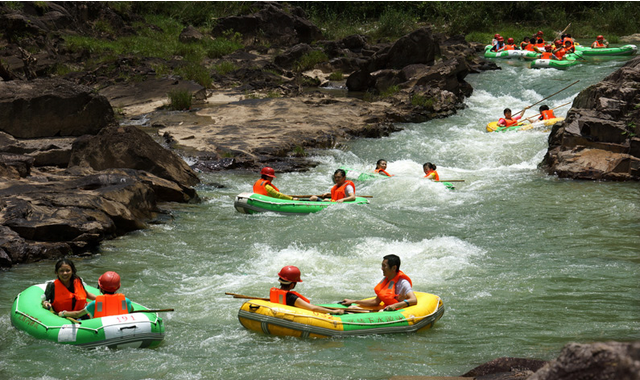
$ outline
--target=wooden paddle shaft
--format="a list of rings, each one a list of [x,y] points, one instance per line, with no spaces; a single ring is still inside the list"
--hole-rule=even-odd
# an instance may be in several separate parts
[[[529,106],[514,115],[521,113],[522,113],[528,109],[540,103],[545,100],[546,100],[555,95],[563,91],[579,82],[581,80],[577,80],[574,82],[562,89],[553,94],[552,94],[533,104]]]
[[[171,312],[175,310],[172,308],[168,308],[166,309],[157,309],[139,310],[135,310],[130,313],[134,313],[147,312],[149,313],[162,312]]]
[[[225,295],[230,295],[234,297],[234,298],[259,300],[270,301],[270,299],[268,298],[256,297],[252,296],[248,296],[240,294],[225,292]],[[367,313],[372,312],[371,310],[357,309],[346,310],[348,309],[346,308],[335,307],[325,306],[321,306],[327,309],[334,310],[344,310],[345,312],[362,313]]]

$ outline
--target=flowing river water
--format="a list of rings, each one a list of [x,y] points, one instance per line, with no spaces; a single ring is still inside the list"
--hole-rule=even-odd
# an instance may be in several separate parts
[[[448,118],[404,126],[404,130],[382,139],[358,139],[342,149],[309,152],[322,164],[306,173],[278,173],[274,183],[286,194],[313,194],[329,190],[331,173],[341,164],[362,171],[373,170],[376,159],[385,158],[394,179],[358,184],[358,194],[374,196],[367,206],[338,206],[307,216],[243,215],[233,208],[234,195],[250,190],[257,176],[224,172],[203,175],[198,191],[205,202],[197,205],[169,205],[170,214],[150,228],[104,243],[98,256],[74,259],[80,275],[93,286],[104,271],[115,270],[122,276],[122,293],[151,308],[176,308],[174,313],[165,313],[166,339],[158,349],[87,350],[37,340],[11,327],[9,316],[12,299],[24,288],[54,278],[54,261],[21,265],[0,274],[0,379],[75,379],[88,376],[111,379],[387,379],[396,375],[456,376],[499,356],[554,359],[566,343],[640,339],[640,188],[638,184],[563,180],[536,169],[546,152],[548,131],[485,133],[485,124],[500,117],[505,106],[517,111],[580,79],[579,83],[545,102],[553,107],[572,101],[579,91],[601,80],[625,62],[621,59],[575,66],[567,71],[527,69],[526,63],[498,62],[502,70],[467,76],[474,89],[465,109]],[[318,303],[370,296],[382,275],[380,264],[384,255],[394,253],[402,258],[402,269],[412,278],[415,290],[441,295],[447,311],[434,328],[421,333],[365,336],[336,339],[302,339],[267,336],[243,329],[236,317],[242,301],[223,295],[226,291],[264,297],[277,282],[277,271],[286,264],[299,266],[304,281],[296,289]],[[465,179],[452,191],[422,178],[422,163],[435,162],[442,179]],[[205,184],[213,182],[225,184],[225,189]],[[569,106],[555,112],[564,117]]]

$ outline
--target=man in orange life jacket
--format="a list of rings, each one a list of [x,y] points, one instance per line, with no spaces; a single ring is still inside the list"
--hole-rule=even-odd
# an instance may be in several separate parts
[[[57,314],[61,317],[79,318],[87,314],[92,318],[104,317],[114,315],[118,315],[131,313],[133,309],[131,301],[120,293],[115,293],[120,287],[120,276],[115,272],[109,271],[100,276],[98,283],[98,287],[104,295],[98,295],[95,300],[88,304],[84,309],[77,311],[62,311]]]
[[[540,115],[539,120],[547,120],[551,119],[556,118],[552,110],[549,109],[548,105],[541,105],[539,109]]]
[[[276,178],[274,169],[270,167],[264,167],[261,171],[261,178],[256,181],[253,186],[253,191],[254,193],[281,199],[292,200],[298,200],[298,199],[285,194],[281,193],[277,187],[271,183],[273,178]]]
[[[341,303],[346,305],[357,304],[361,306],[380,307],[382,311],[392,311],[408,307],[417,304],[417,299],[412,289],[412,280],[400,270],[400,258],[396,255],[391,254],[383,257],[382,266],[383,278],[374,289],[376,297],[372,299],[355,300],[351,299],[344,299]]]
[[[541,58],[542,59],[550,59],[557,60],[557,58],[553,53],[553,49],[552,45],[546,45],[545,48],[545,52],[542,53]]]
[[[591,44],[591,48],[607,48],[609,47],[609,43],[607,40],[606,41],[602,35],[598,35],[595,41]]]
[[[355,188],[355,184],[351,181],[346,179],[346,172],[341,169],[337,169],[334,173],[333,179],[335,184],[331,189],[330,193],[325,193],[319,196],[313,196],[308,199],[311,201],[316,201],[322,198],[323,200],[330,197],[330,201],[340,203],[342,202],[353,201],[356,199]]]
[[[512,113],[511,109],[507,108],[502,112],[504,113],[504,117],[499,119],[498,121],[498,125],[504,127],[510,127],[518,124],[519,119],[520,121],[521,115],[513,117],[512,118]]]
[[[507,39],[507,44],[505,45],[504,50],[518,50],[517,46],[515,43],[514,39],[510,37],[510,38]]]
[[[284,266],[278,274],[280,284],[280,288],[274,287],[270,289],[270,302],[280,304],[296,307],[317,312],[332,314],[343,314],[345,310],[334,310],[311,304],[307,298],[293,290],[298,282],[303,282],[300,277],[300,270],[294,266]]]

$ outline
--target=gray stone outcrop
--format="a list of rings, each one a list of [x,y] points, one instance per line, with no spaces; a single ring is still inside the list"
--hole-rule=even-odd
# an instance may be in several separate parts
[[[564,122],[554,125],[549,138],[549,148],[541,166],[551,174],[555,174],[562,178],[624,181],[631,180],[640,180],[640,106],[640,57],[636,57],[600,82],[582,91],[576,98]]]

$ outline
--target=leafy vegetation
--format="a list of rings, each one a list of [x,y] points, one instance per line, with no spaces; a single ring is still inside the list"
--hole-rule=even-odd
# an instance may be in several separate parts
[[[334,81],[340,81],[344,79],[344,75],[342,71],[340,70],[336,70],[338,71],[332,72],[329,76],[329,80]]]
[[[299,60],[294,63],[294,67],[295,71],[300,72],[312,69],[316,64],[327,61],[329,57],[322,51],[318,50],[314,50],[302,56]]]
[[[419,94],[414,94],[411,98],[411,104],[415,106],[420,106],[429,109],[433,109],[433,105],[435,104],[435,99],[431,97],[427,97],[423,95]]]
[[[186,90],[174,90],[168,93],[168,97],[170,102],[167,108],[174,110],[186,110],[190,109],[192,102],[192,95],[190,91]]]

